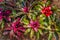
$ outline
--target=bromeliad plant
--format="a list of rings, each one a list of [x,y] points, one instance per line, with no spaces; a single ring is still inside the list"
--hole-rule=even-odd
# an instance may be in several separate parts
[[[31,1],[29,0],[25,0],[27,1],[21,0],[23,1],[18,0],[16,4],[17,6],[15,7],[18,7],[18,10],[11,7],[9,8],[5,6],[8,6],[3,3],[4,5],[4,7],[1,7],[0,10],[0,22],[1,20],[0,25],[1,29],[1,33],[4,33],[1,35],[5,35],[3,36],[8,35],[9,36],[11,40],[13,39],[13,37],[17,39],[18,40],[20,40],[21,37],[22,39],[26,36],[29,36],[31,40],[32,40],[32,39],[35,35],[36,39],[37,40],[39,40],[41,36],[43,36],[45,34],[49,35],[48,36],[47,40],[48,38],[48,40],[52,40],[53,35],[56,39],[57,40],[59,40],[59,36],[58,35],[60,32],[60,21],[59,21],[57,12],[59,12],[60,10],[55,6],[51,5],[51,2],[48,0],[46,1],[48,2],[38,1],[37,2],[32,0]],[[21,5],[22,5],[22,6],[21,7]],[[13,5],[13,7],[14,7],[14,6]],[[15,40],[15,39],[14,38],[14,40]]]

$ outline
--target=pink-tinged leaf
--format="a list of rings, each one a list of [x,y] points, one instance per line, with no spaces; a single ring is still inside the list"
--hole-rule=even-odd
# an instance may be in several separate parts
[[[21,9],[23,10],[21,11],[25,12],[29,12],[29,11],[28,7],[25,7]]]
[[[19,18],[13,22],[12,25],[14,27],[16,27],[17,24],[20,23],[20,18]]]
[[[21,40],[20,39],[17,35],[16,38],[17,40]]]
[[[10,32],[10,39],[12,40],[12,39],[14,35],[14,33],[12,29]]]
[[[3,18],[0,14],[0,20],[4,19]]]
[[[10,26],[9,28],[5,28],[5,30],[12,30],[12,28]]]
[[[13,28],[13,30],[16,34],[17,31],[17,28]]]
[[[38,30],[38,28],[34,28],[34,31],[37,32]]]
[[[1,10],[0,13],[0,20],[4,19],[3,18]]]
[[[9,17],[7,17],[6,20],[11,21],[11,18]]]
[[[3,2],[5,0],[0,0],[0,2]]]
[[[17,30],[22,30],[20,31],[25,32],[25,28],[21,27],[17,28]]]
[[[10,32],[4,32],[3,35],[6,35]]]
[[[2,8],[0,8],[0,11],[4,9]]]
[[[37,20],[35,21],[31,20],[29,25],[30,25],[32,29],[36,32],[37,32],[40,25],[38,21]]]

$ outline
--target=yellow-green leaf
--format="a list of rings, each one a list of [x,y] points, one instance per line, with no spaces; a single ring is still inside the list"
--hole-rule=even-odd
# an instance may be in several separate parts
[[[27,29],[24,34],[25,34],[25,35],[31,31],[31,29]]]
[[[30,37],[31,39],[34,35],[34,31],[32,29],[30,33]]]

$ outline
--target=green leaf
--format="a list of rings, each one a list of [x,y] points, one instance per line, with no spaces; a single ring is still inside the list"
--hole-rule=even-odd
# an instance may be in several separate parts
[[[56,23],[56,25],[59,27],[57,27],[59,30],[60,32],[60,18],[57,18]]]
[[[34,35],[34,32],[31,28],[30,37],[31,39]]]
[[[55,12],[57,11],[57,7],[56,6],[52,6],[51,10]]]
[[[56,10],[58,11],[56,12],[60,12],[60,8]]]
[[[31,29],[27,29],[24,34],[26,35],[27,34],[31,31]]]
[[[48,1],[46,2],[46,6],[48,6],[52,3],[49,1]]]
[[[36,14],[32,13],[30,15],[31,19],[36,20]]]
[[[48,19],[49,23],[50,26],[52,23],[52,21],[49,15]]]
[[[37,5],[35,4],[42,6],[44,6],[44,3],[40,1],[36,2],[35,0],[32,4],[32,6]]]
[[[52,0],[48,0],[46,1],[50,1]]]
[[[1,26],[2,30],[4,27],[4,21],[2,21]]]
[[[39,8],[40,11],[40,8],[42,8],[44,6],[45,7],[45,3],[44,2],[38,1],[38,2],[35,1],[35,2],[32,3],[32,5],[33,7],[32,7],[32,10],[35,7],[35,8]],[[35,4],[36,6],[34,6]],[[38,7],[37,5],[39,5]],[[38,4],[36,5],[36,4]],[[39,7],[40,7],[40,8]]]
[[[48,40],[52,40],[53,34],[52,32],[49,32],[49,35]]]
[[[46,17],[44,14],[41,14],[39,18],[40,25],[41,24],[47,23],[44,21]]]
[[[35,20],[36,20],[36,15],[32,15],[32,19]]]
[[[36,33],[37,40],[39,40],[40,36],[39,32]]]
[[[56,13],[55,13],[50,16],[50,17],[52,21],[55,21],[56,17]]]
[[[44,2],[40,2],[39,0],[38,4],[45,7],[45,3]]]
[[[59,37],[57,32],[54,32],[54,37],[55,35],[56,40],[59,40]]]
[[[45,19],[44,15],[41,14],[40,16],[40,20],[43,21]]]
[[[41,18],[40,17],[39,23],[40,21],[40,24],[44,26],[48,26],[47,20],[46,22],[45,19]]]
[[[12,14],[15,18],[16,16],[16,10],[12,10]]]
[[[42,6],[38,5],[33,8],[37,11],[41,11],[41,7]]]
[[[21,22],[22,22],[27,25],[29,24],[29,20],[27,20],[26,16],[24,16],[21,18]]]
[[[25,0],[18,0],[19,3],[23,2]]]
[[[34,15],[38,15],[39,14],[35,11],[34,10]]]
[[[41,29],[38,29],[39,34],[41,34],[42,36],[43,33]]]

